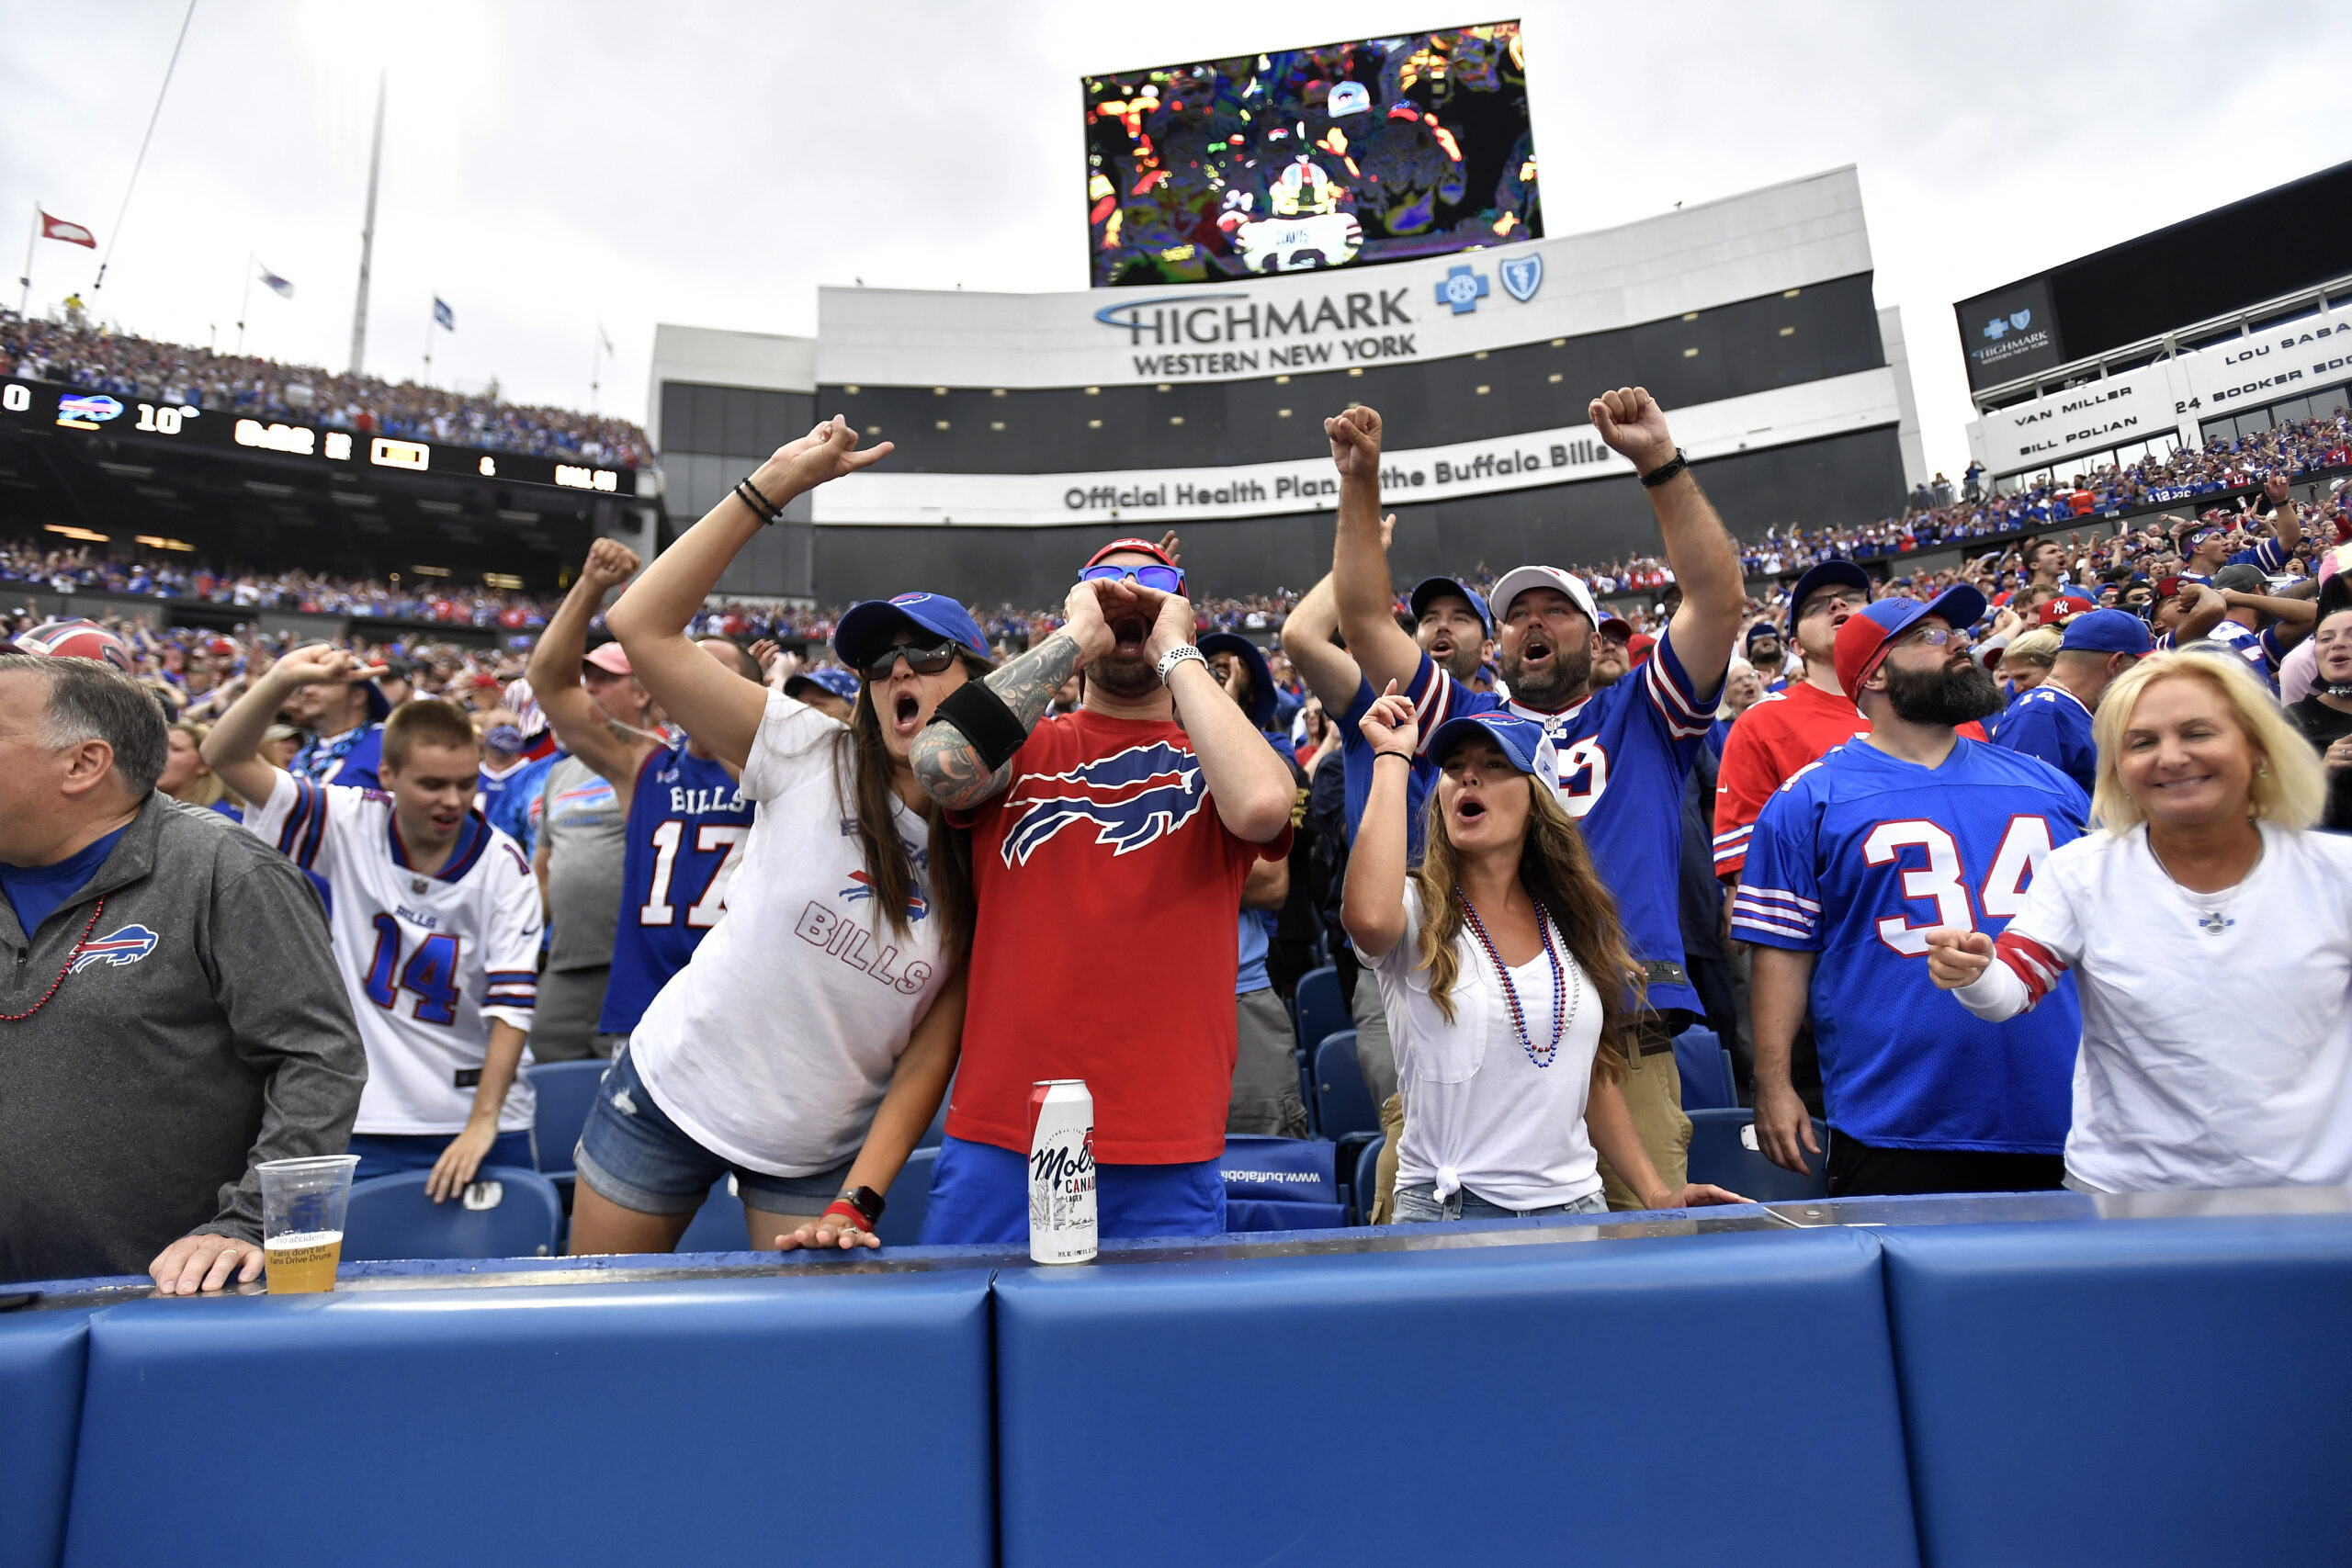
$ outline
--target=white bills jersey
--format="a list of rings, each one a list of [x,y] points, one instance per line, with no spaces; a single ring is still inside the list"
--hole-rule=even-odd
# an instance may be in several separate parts
[[[368,1074],[354,1131],[362,1134],[448,1134],[462,1132],[475,1097],[493,1019],[527,1032],[532,1026],[542,919],[537,884],[518,845],[470,812],[446,864],[430,876],[409,867],[389,795],[378,791],[300,780],[280,771],[268,800],[244,818],[246,828],[334,885],[331,937],[366,1050]],[[535,1097],[527,1077],[519,1074],[502,1107],[500,1132],[529,1130],[535,1119]]]

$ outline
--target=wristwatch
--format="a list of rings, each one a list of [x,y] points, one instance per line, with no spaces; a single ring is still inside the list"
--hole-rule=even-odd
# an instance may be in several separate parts
[[[1196,646],[1186,644],[1171,649],[1158,660],[1157,671],[1159,678],[1166,685],[1174,667],[1186,660],[1198,660],[1206,665],[1205,657]]]
[[[849,1203],[867,1223],[868,1228],[882,1216],[887,1201],[882,1194],[867,1187],[846,1187],[838,1193],[833,1201]]]

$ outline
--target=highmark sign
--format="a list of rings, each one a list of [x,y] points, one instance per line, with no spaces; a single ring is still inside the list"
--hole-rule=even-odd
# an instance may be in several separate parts
[[[1167,522],[1306,513],[1336,506],[1340,481],[1327,457],[1203,469],[1045,474],[893,473],[886,464],[829,483],[812,494],[812,519],[820,525],[1038,526],[1113,521]],[[1631,474],[1633,465],[1608,448],[1589,423],[1437,447],[1385,453],[1381,479],[1385,502],[1406,504]],[[1882,369],[1674,411],[1670,415],[1677,438],[1694,460],[1894,423],[1899,414],[1892,371]]]

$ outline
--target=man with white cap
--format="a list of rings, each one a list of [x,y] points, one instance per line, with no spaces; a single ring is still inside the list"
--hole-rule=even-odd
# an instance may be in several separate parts
[[[1666,556],[1684,599],[1647,661],[1597,694],[1589,682],[1600,615],[1586,583],[1555,566],[1524,566],[1503,575],[1492,591],[1500,670],[1511,700],[1476,692],[1436,665],[1396,623],[1380,526],[1380,415],[1360,406],[1325,422],[1341,482],[1333,578],[1342,632],[1365,677],[1378,689],[1393,680],[1414,705],[1422,738],[1455,716],[1503,709],[1541,725],[1557,754],[1562,804],[1579,824],[1601,876],[1616,897],[1628,944],[1645,974],[1645,994],[1624,1083],[1625,1100],[1659,1179],[1681,1185],[1690,1125],[1681,1111],[1671,1041],[1702,1009],[1684,969],[1678,905],[1682,784],[1710,723],[1747,601],[1737,550],[1674,443],[1661,409],[1644,389],[1623,388],[1592,400],[1588,412],[1601,439],[1633,462],[1658,521]],[[1611,1208],[1633,1208],[1639,1195],[1605,1169]]]

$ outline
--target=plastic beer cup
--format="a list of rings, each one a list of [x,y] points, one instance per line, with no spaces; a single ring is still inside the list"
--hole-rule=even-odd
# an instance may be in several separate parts
[[[264,1244],[267,1287],[270,1294],[321,1292],[334,1290],[353,1173],[360,1156],[345,1155],[263,1162],[258,1167],[264,1206]]]

